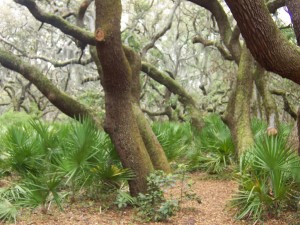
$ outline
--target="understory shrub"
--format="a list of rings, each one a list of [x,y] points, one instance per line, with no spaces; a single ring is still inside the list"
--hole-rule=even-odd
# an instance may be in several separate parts
[[[108,135],[103,132],[96,129],[90,121],[86,120],[62,124],[49,124],[41,122],[37,120],[30,120],[30,122],[25,122],[8,128],[1,138],[2,140],[1,157],[5,159],[1,163],[1,169],[7,171],[10,176],[11,183],[0,190],[0,209],[5,208],[0,214],[0,219],[16,219],[16,210],[22,207],[28,207],[32,208],[41,207],[42,212],[45,213],[52,202],[56,203],[62,209],[62,200],[67,196],[71,196],[71,201],[74,201],[77,195],[98,198],[104,192],[108,190],[115,191],[125,182],[134,177],[133,172],[127,169],[123,169]]]
[[[188,123],[163,122],[165,123],[153,123],[152,128],[165,152],[166,155],[169,161],[170,162],[177,161],[177,162],[185,158],[186,153],[193,141],[193,136],[190,124]]]
[[[253,147],[242,155],[240,159],[239,170],[236,177],[239,185],[239,191],[233,196],[232,205],[236,210],[236,215],[238,219],[250,218],[254,220],[259,220],[266,216],[275,215],[283,210],[288,209],[295,208],[300,196],[300,191],[299,187],[300,182],[299,178],[300,168],[300,159],[293,150],[289,148],[285,137],[279,135],[275,137],[269,137],[265,135],[261,135],[256,141]]]
[[[188,155],[190,168],[191,170],[200,169],[204,170],[210,173],[217,174],[222,172],[234,163],[234,153],[235,155],[234,147],[230,131],[218,115],[213,114],[209,116],[204,118],[205,124],[204,128],[199,135],[195,136],[194,147],[189,151]]]
[[[138,216],[144,221],[167,221],[169,217],[174,216],[180,208],[180,204],[185,200],[192,200],[197,201],[200,205],[201,200],[197,194],[193,192],[192,187],[192,182],[187,180],[187,165],[180,164],[177,169],[175,174],[166,174],[162,171],[155,171],[150,174],[147,178],[147,193],[139,193],[138,197],[133,197],[129,195],[129,193],[123,191],[119,191],[115,204],[121,209],[130,205],[136,207]],[[169,190],[177,184],[180,188],[180,195],[176,197],[170,194]]]

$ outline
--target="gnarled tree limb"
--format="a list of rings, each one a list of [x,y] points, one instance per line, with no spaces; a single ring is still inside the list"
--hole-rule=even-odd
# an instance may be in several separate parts
[[[12,53],[0,49],[0,63],[5,67],[16,72],[20,73],[23,77],[31,82],[43,93],[43,95],[47,97],[49,101],[64,113],[69,116],[73,118],[77,119],[81,118],[85,116],[93,120],[97,127],[101,129],[102,125],[100,119],[95,113],[74,99],[70,97],[60,90],[55,86],[51,83],[43,73],[33,66],[27,64],[16,57]]]

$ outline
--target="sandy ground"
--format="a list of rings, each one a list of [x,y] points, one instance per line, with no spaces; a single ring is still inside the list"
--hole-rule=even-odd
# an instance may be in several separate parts
[[[200,204],[195,201],[186,201],[182,203],[180,211],[166,222],[162,223],[146,223],[139,220],[135,213],[134,209],[118,210],[116,208],[104,210],[100,203],[97,203],[85,201],[66,206],[64,212],[51,208],[48,214],[44,215],[37,210],[31,212],[25,211],[18,219],[17,224],[24,225],[41,225],[45,224],[54,225],[68,225],[72,224],[85,225],[124,225],[147,224],[152,225],[156,224],[193,225],[233,225],[252,224],[254,223],[243,221],[238,221],[234,220],[232,214],[228,209],[228,201],[230,198],[232,193],[237,189],[237,185],[233,181],[227,180],[215,180],[207,179],[205,174],[198,173],[190,175],[194,182],[193,189],[201,199],[202,203]],[[289,220],[287,215],[280,217],[282,218],[265,221],[264,225],[300,225],[300,221]],[[174,196],[180,196],[180,186],[176,186],[169,191]]]

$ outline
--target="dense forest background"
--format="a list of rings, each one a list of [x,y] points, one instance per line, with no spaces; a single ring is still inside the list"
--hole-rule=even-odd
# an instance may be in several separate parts
[[[199,170],[222,176],[226,174],[237,175],[239,187],[232,204],[239,219],[251,218],[255,220],[263,219],[277,211],[295,210],[299,201],[300,109],[298,112],[300,95],[299,57],[300,27],[300,4],[295,0],[252,1],[248,0],[166,0],[162,1],[148,0],[59,0],[55,1],[13,0],[2,0],[0,20],[0,119],[1,123],[0,170],[5,184],[0,193],[0,219],[15,218],[20,208],[41,206],[45,214],[51,201],[63,209],[62,198],[74,202],[79,193],[99,197],[101,190],[115,190],[118,206],[137,205],[144,218],[157,221],[168,219],[179,207],[179,202],[166,200],[161,188],[167,186],[174,177],[169,177],[171,172],[177,174],[183,182],[185,174]],[[158,211],[151,211],[152,204],[158,204]],[[121,188],[128,183],[129,194]],[[200,201],[196,195],[189,195],[193,200]]]

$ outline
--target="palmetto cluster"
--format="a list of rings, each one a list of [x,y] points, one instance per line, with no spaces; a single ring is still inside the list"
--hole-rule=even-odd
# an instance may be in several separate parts
[[[109,137],[102,131],[95,129],[90,121],[83,119],[81,123],[77,122],[62,124],[48,124],[33,120],[30,123],[25,123],[11,126],[2,137],[1,162],[1,170],[10,174],[14,181],[4,188],[0,189],[0,210],[0,218],[4,219],[11,218],[16,218],[17,210],[21,207],[41,207],[42,212],[46,212],[49,208],[51,202],[55,202],[58,206],[62,208],[62,200],[69,196],[72,202],[75,200],[78,194],[83,195],[91,195],[95,198],[99,197],[104,187],[111,190],[116,189],[124,182],[134,177],[133,173],[130,170],[122,168]]]

